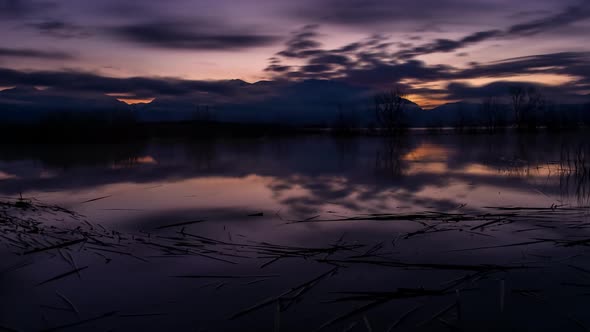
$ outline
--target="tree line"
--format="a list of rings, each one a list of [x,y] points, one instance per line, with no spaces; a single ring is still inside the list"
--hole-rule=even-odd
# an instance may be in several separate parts
[[[557,130],[562,129],[572,129],[590,126],[590,103],[582,106],[567,106],[559,105],[551,101],[539,90],[532,86],[513,86],[508,89],[504,98],[492,96],[483,98],[474,112],[469,113],[461,103],[456,104],[450,113],[455,118],[444,121],[437,119],[434,113],[421,113],[425,118],[432,117],[426,126],[430,128],[451,127],[458,131],[470,130],[484,130],[490,132],[495,132],[508,128],[513,128],[519,131],[532,131],[542,128]],[[399,87],[388,91],[378,93],[374,95],[372,107],[367,108],[372,114],[373,122],[368,129],[387,135],[396,135],[415,125],[411,122],[412,115],[409,108],[411,102],[406,99],[407,95]],[[338,118],[333,127],[336,132],[350,132],[355,128],[359,129],[358,116],[354,111],[345,112],[343,105],[338,105]]]

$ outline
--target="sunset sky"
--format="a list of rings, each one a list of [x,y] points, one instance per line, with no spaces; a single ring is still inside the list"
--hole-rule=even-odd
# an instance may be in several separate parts
[[[0,0],[0,87],[29,86],[110,94],[131,101],[212,91],[226,80],[240,79],[250,83],[265,80],[280,82],[313,79],[328,79],[380,90],[397,85],[403,87],[411,99],[426,108],[450,101],[480,97],[506,87],[507,82],[531,82],[543,87],[549,94],[567,101],[587,100],[590,93],[590,2],[586,0],[470,0],[422,0],[404,1],[370,0],[199,0],[144,0],[140,1],[88,0]]]

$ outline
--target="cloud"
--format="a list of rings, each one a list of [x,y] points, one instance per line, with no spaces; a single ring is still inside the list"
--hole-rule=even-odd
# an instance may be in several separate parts
[[[55,3],[48,1],[22,0],[0,0],[0,17],[7,19],[19,18],[23,16],[29,15],[35,13],[48,10],[57,6]]]
[[[590,77],[590,52],[559,52],[555,53],[542,54],[506,59],[485,64],[475,64],[456,73],[454,77],[462,78],[501,77],[503,76],[533,74],[554,74],[567,75],[573,77],[579,77],[583,79]]]
[[[26,71],[4,68],[0,68],[0,86],[43,86],[55,91],[71,94],[87,93],[114,94],[130,97],[143,98],[165,97],[201,99],[205,102],[225,102],[238,98],[244,100],[251,98],[258,98],[273,90],[277,83],[264,82],[252,84],[239,80],[221,80],[217,81],[201,80],[186,80],[174,78],[148,77],[135,77],[123,78],[102,76],[95,73],[76,71]]]
[[[291,38],[286,43],[286,49],[276,54],[284,57],[293,58],[305,58],[313,54],[316,54],[318,48],[319,48],[323,45],[316,39],[320,36],[317,30],[320,27],[317,25],[308,25],[292,33]]]
[[[20,48],[16,49],[10,48],[0,48],[0,57],[16,57],[35,58],[49,60],[67,60],[75,58],[70,54],[62,52],[58,52],[46,51],[31,49],[24,49]]]
[[[436,92],[447,94],[447,99],[462,99],[477,96],[502,95],[506,93],[508,86],[518,84],[537,85],[554,97],[564,100],[575,100],[590,89],[590,52],[560,52],[556,53],[542,54],[506,59],[483,64],[476,63],[466,68],[457,68],[446,66],[430,66],[419,62],[410,70],[406,70],[408,77],[418,82],[426,83],[431,80],[449,81],[448,89]],[[543,84],[532,81],[527,82],[526,77],[535,74],[548,75],[558,75],[571,78],[569,82],[563,83],[558,86]],[[479,78],[495,78],[499,80],[478,88],[464,83],[453,83],[453,81],[462,80],[478,79]],[[397,72],[396,66],[384,65],[373,70],[378,73]],[[504,77],[522,76],[522,82],[503,82]],[[367,76],[367,80],[378,75],[367,72],[362,74]],[[347,79],[351,79],[355,77],[350,75]],[[382,74],[386,78],[387,74]]]
[[[270,58],[270,65],[264,70],[275,75],[275,78],[300,79],[326,79],[339,77],[346,68],[368,66],[383,62],[391,55],[385,50],[391,45],[384,36],[374,35],[356,42],[334,49],[323,49],[321,44],[317,39],[322,35],[318,32],[319,26],[311,25],[295,31],[285,45],[285,49],[277,53],[274,57]],[[304,64],[292,65],[284,64],[283,61],[289,61],[294,59],[299,62],[303,60]]]
[[[509,35],[528,35],[540,33],[552,29],[573,24],[580,21],[585,20],[590,18],[590,4],[586,2],[576,6],[571,6],[559,13],[553,15],[549,15],[540,19],[533,20],[525,23],[514,25],[505,32]]]
[[[287,41],[285,50],[279,52],[273,57],[267,71],[274,72],[276,78],[283,78],[293,80],[320,79],[333,79],[374,88],[381,88],[407,79],[418,80],[437,79],[449,75],[447,66],[428,66],[424,62],[415,60],[395,61],[395,56],[387,49],[393,44],[385,36],[376,35],[333,49],[323,49],[317,39],[321,34],[317,31],[319,26],[307,26],[293,33],[292,39]],[[303,60],[303,64],[294,65],[282,63],[291,59],[296,58],[299,63]]]
[[[489,97],[507,97],[509,89],[515,87],[520,87],[525,88],[534,87],[546,98],[550,101],[587,102],[587,97],[581,95],[573,94],[571,90],[567,87],[559,86],[551,86],[534,82],[497,81],[481,86],[475,86],[463,83],[450,83],[446,88],[447,98],[457,100],[480,100]]]
[[[344,66],[349,64],[351,60],[350,59],[349,57],[343,55],[326,53],[312,58],[310,61],[311,64],[315,64],[315,65],[319,64],[332,65],[340,65]]]
[[[279,38],[274,35],[254,32],[247,29],[236,29],[210,22],[187,23],[183,22],[171,22],[167,21],[161,22],[154,21],[151,22],[132,24],[120,26],[108,29],[109,33],[121,39],[151,47],[165,49],[194,50],[232,50],[273,45]]]
[[[84,38],[92,36],[92,33],[86,29],[80,26],[68,23],[58,20],[50,20],[37,23],[31,23],[27,25],[37,30],[42,34],[58,38],[68,39],[71,38]]]
[[[447,91],[449,99],[474,99],[488,97],[505,97],[510,88],[515,86],[524,87],[534,86],[538,88],[546,88],[546,86],[529,82],[517,82],[499,81],[480,86],[475,86],[464,83],[451,83],[447,85]]]
[[[398,58],[412,58],[420,55],[424,55],[434,53],[439,53],[452,52],[470,45],[494,38],[502,37],[505,34],[499,30],[488,30],[474,33],[466,36],[458,40],[442,39],[438,39],[432,42],[416,47],[410,48],[400,51],[394,55]]]
[[[505,96],[510,86],[535,86],[551,99],[559,101],[579,102],[588,101],[584,95],[590,88],[590,52],[560,52],[555,53],[533,55],[506,59],[485,64],[473,64],[471,67],[459,70],[455,69],[448,72],[444,78],[450,82],[444,91],[449,99],[477,99],[490,96]],[[532,81],[526,81],[526,76],[535,74],[552,74],[570,77],[572,81],[558,85],[550,85]],[[456,80],[466,80],[483,77],[499,79],[497,81],[481,86],[474,86],[466,83],[452,82]],[[502,81],[503,78],[509,76],[523,76],[522,82]]]
[[[428,65],[421,61],[415,60],[409,60],[409,61],[397,63],[382,63],[370,68],[355,68],[349,69],[344,72],[345,76],[343,80],[356,84],[367,85],[378,87],[390,87],[405,80],[409,80],[421,82],[437,80],[448,78],[451,74],[451,68],[447,66],[439,65],[434,66]]]
[[[501,81],[505,77],[523,76],[539,74],[548,75],[558,75],[571,80],[559,88],[545,89],[551,90],[553,95],[570,100],[590,90],[590,53],[582,52],[560,52],[505,59],[484,64],[472,63],[463,68],[446,65],[433,65],[414,59],[416,53],[427,53],[452,50],[460,48],[467,44],[474,43],[505,34],[502,30],[489,30],[471,34],[456,42],[452,41],[440,40],[419,48],[415,47],[403,56],[398,52],[394,53],[389,51],[389,46],[398,44],[389,42],[384,36],[375,36],[334,49],[324,49],[316,40],[320,35],[315,27],[312,33],[301,34],[301,30],[294,34],[295,38],[287,42],[286,48],[288,52],[282,51],[272,58],[267,71],[273,72],[275,79],[297,80],[318,79],[328,79],[376,89],[387,89],[396,85],[413,94],[439,99],[446,94],[448,98],[458,99],[471,96],[465,88],[460,94],[457,89],[458,85],[451,86],[455,91],[448,91],[438,88],[427,88],[419,85],[435,82],[445,82],[462,81],[480,78],[496,78]],[[492,85],[483,90],[470,90],[482,95],[490,93],[493,87],[505,94],[506,86]],[[303,47],[295,50],[292,40],[303,41],[314,48]],[[294,56],[297,62],[289,63]]]
[[[440,88],[416,88],[417,84],[484,78],[501,78],[541,74],[549,74],[562,76],[571,80],[562,90],[569,89],[571,94],[583,94],[590,90],[590,53],[582,52],[563,52],[526,56],[481,64],[474,62],[463,68],[446,65],[432,65],[415,59],[416,55],[453,51],[472,44],[495,38],[505,38],[511,28],[503,30],[486,30],[470,34],[456,41],[443,39],[415,47],[393,42],[383,35],[376,35],[333,49],[324,48],[318,40],[321,35],[318,31],[319,26],[307,26],[295,32],[285,45],[285,50],[279,52],[274,56],[266,70],[274,75],[275,79],[299,80],[314,79],[331,79],[378,89],[391,88],[392,84],[402,87],[409,93],[419,94],[423,96],[444,95]],[[409,48],[395,52],[389,51],[392,46]],[[569,9],[552,16],[557,18],[571,11]],[[520,34],[529,29],[519,28]],[[536,31],[540,29],[536,23]]]
[[[416,0],[409,2],[405,2],[382,0],[350,0],[344,1],[340,0],[308,1],[303,0],[291,9],[290,15],[309,21],[358,27],[376,26],[409,25],[414,26],[418,25],[434,27],[433,25],[446,21],[456,16],[460,12],[464,22],[470,18],[477,19],[478,15],[498,10],[498,6],[489,2],[476,1],[442,0]]]
[[[396,53],[396,57],[403,58],[412,58],[417,56],[435,53],[441,53],[452,52],[474,44],[493,39],[506,39],[516,37],[528,36],[545,32],[557,28],[571,25],[577,22],[585,20],[590,18],[590,4],[584,3],[577,6],[572,6],[556,14],[548,15],[542,18],[529,21],[524,23],[513,25],[504,30],[500,30],[496,29],[477,32],[468,35],[458,40],[440,39],[415,47],[402,50]]]

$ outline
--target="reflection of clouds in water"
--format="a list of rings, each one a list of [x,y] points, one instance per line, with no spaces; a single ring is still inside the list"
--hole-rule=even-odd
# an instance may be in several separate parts
[[[418,162],[430,162],[437,161],[444,162],[450,159],[456,151],[451,150],[447,147],[438,145],[431,143],[423,143],[418,146],[402,157],[405,160],[413,161]]]
[[[2,180],[13,179],[18,178],[18,176],[14,174],[10,174],[5,172],[0,171],[0,181]]]
[[[588,197],[587,163],[581,162],[578,143],[583,144],[583,137],[572,135],[555,136],[542,134],[530,136],[508,134],[496,135],[430,135],[412,133],[392,140],[375,137],[342,138],[324,137],[304,137],[181,141],[97,146],[88,151],[88,146],[24,146],[20,148],[5,146],[0,149],[0,174],[5,174],[0,191],[3,195],[16,195],[20,193],[44,193],[56,191],[63,194],[83,192],[90,196],[128,190],[128,194],[113,198],[127,202],[144,198],[155,209],[167,209],[192,204],[178,195],[199,196],[201,205],[245,206],[253,204],[287,209],[294,215],[307,215],[335,208],[352,212],[377,212],[409,206],[415,209],[432,209],[448,210],[463,204],[476,205],[498,203],[516,205],[551,204],[569,197]],[[141,188],[162,183],[175,189],[158,189],[146,191]]]
[[[185,226],[187,233],[237,243],[266,242],[304,247],[332,245],[341,239],[367,244],[365,250],[383,244],[394,260],[419,263],[442,262],[481,264],[520,264],[524,261],[544,261],[555,265],[546,278],[535,278],[536,269],[511,272],[508,284],[511,289],[556,289],[561,300],[565,293],[554,285],[575,279],[565,261],[579,267],[588,264],[575,248],[547,245],[520,246],[489,250],[449,251],[525,242],[534,238],[577,238],[584,230],[571,228],[557,211],[550,212],[551,221],[559,221],[560,228],[540,227],[538,217],[528,221],[528,210],[522,222],[491,226],[476,233],[468,231],[489,221],[477,220],[472,223],[441,223],[438,218],[427,223],[441,228],[437,233],[420,233],[426,226],[411,220],[299,223],[284,225],[288,220],[300,220],[322,214],[318,220],[382,212],[410,214],[419,211],[481,213],[480,207],[488,205],[521,205],[549,207],[561,194],[562,185],[568,181],[576,187],[587,172],[581,157],[562,157],[563,147],[555,137],[540,139],[522,156],[519,144],[504,146],[495,142],[512,142],[508,135],[499,139],[465,136],[411,136],[396,144],[377,138],[359,138],[343,142],[329,137],[211,142],[187,142],[151,144],[128,153],[112,153],[99,162],[70,163],[71,159],[47,162],[37,151],[10,156],[0,150],[0,171],[19,176],[1,181],[0,192],[14,192],[24,187],[28,193],[46,191],[47,195],[68,197],[77,201],[111,195],[107,198],[76,206],[75,210],[97,223],[125,221],[125,225],[116,225],[115,229],[150,232],[163,225],[200,220],[206,221]],[[145,299],[165,304],[167,312],[185,312],[187,308],[199,308],[199,313],[208,317],[219,316],[218,308],[237,310],[250,306],[256,299],[280,293],[325,271],[316,271],[324,266],[312,259],[300,260],[284,259],[264,270],[282,277],[277,289],[269,289],[266,283],[259,288],[242,287],[236,282],[197,296],[195,288],[205,284],[194,281],[161,283],[172,275],[256,275],[269,257],[236,265],[204,260],[178,261],[155,256],[137,266],[117,256],[108,255],[115,258],[114,262],[100,267],[92,261],[92,279],[68,279],[67,289],[75,289],[78,281],[101,280],[81,292],[66,293],[80,308],[115,303],[119,306],[133,308],[133,312],[160,312],[144,305]],[[387,291],[397,287],[435,287],[464,276],[464,271],[445,272],[419,269],[379,269],[365,265],[354,265],[319,287],[322,301],[341,291]],[[25,307],[21,302],[31,298],[8,290],[22,288],[23,282],[61,273],[70,267],[56,264],[59,258],[38,269],[8,278],[5,289],[14,308]],[[485,291],[473,297],[484,303],[497,303],[497,282],[483,278],[480,287]],[[325,320],[326,303],[316,306],[303,304],[307,312],[319,313],[319,324]],[[406,310],[407,305],[396,303],[378,315],[389,318],[396,308]],[[422,321],[449,304],[436,302]],[[581,297],[577,295],[565,304],[583,308]],[[22,317],[35,317],[39,308],[26,303],[33,310]],[[180,229],[170,229],[171,239],[178,239]],[[456,227],[465,227],[464,231],[443,231]],[[263,216],[245,217],[256,212],[264,212]],[[46,303],[56,300],[52,292]],[[492,310],[481,310],[487,318]],[[537,217],[549,214],[542,209]],[[93,305],[92,299],[105,300]],[[470,307],[483,308],[479,302]],[[411,233],[414,237],[398,240]],[[87,264],[77,256],[76,262]],[[539,314],[534,307],[531,316]]]
[[[118,162],[111,165],[110,168],[112,169],[129,168],[133,168],[143,164],[158,164],[158,162],[154,157],[147,155],[149,156],[144,156],[133,158],[131,158],[122,162]]]

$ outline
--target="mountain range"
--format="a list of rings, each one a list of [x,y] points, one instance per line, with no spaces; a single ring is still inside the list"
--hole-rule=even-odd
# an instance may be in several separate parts
[[[222,122],[243,123],[284,124],[298,126],[312,125],[330,127],[342,120],[361,126],[374,125],[375,119],[373,99],[375,92],[366,88],[335,81],[313,80],[298,82],[275,82],[263,81],[252,84],[238,80],[227,81],[231,90],[205,95],[169,96],[159,97],[148,103],[141,103],[129,105],[112,96],[99,94],[77,93],[30,87],[17,87],[0,91],[0,121],[4,123],[35,123],[54,113],[98,114],[131,114],[139,122],[172,122],[202,120]],[[482,105],[473,101],[464,101],[445,104],[426,111],[413,102],[406,100],[404,109],[407,123],[414,127],[473,125],[483,125],[489,116],[482,111]],[[568,114],[587,119],[590,112],[588,105],[556,105],[551,106],[562,114]],[[507,102],[497,105],[496,112],[507,120],[512,116]]]

